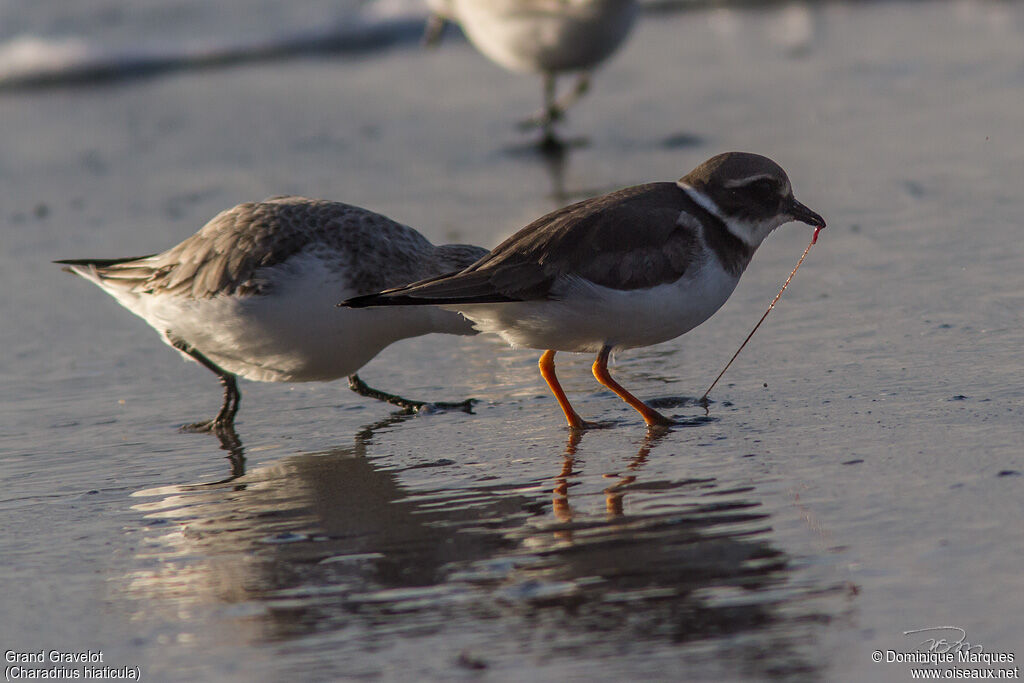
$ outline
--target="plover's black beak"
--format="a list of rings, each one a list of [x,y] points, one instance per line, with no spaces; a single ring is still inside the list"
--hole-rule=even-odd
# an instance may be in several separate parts
[[[795,198],[791,198],[786,211],[796,220],[820,229],[825,228],[826,226],[824,219],[818,214],[806,206],[799,202]]]

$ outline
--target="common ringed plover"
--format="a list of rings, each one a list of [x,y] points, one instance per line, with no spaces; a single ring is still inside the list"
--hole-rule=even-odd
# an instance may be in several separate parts
[[[496,333],[513,346],[545,350],[539,360],[540,371],[561,406],[571,430],[588,426],[572,407],[556,378],[553,359],[557,351],[597,352],[592,374],[642,415],[648,426],[672,424],[670,420],[644,404],[609,376],[607,364],[612,351],[658,344],[682,335],[705,321],[727,301],[760,243],[781,224],[796,220],[821,229],[826,225],[822,217],[795,199],[787,173],[771,159],[751,153],[731,152],[714,156],[676,182],[659,182],[630,187],[564,207],[531,223],[467,268],[374,294],[355,297],[342,304],[354,308],[389,305],[437,305],[460,312],[482,331]]]

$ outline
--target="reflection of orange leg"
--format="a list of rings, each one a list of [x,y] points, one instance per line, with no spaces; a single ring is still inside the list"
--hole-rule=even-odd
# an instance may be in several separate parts
[[[553,495],[552,505],[555,518],[560,522],[567,523],[573,520],[573,511],[569,499],[569,478],[573,476],[574,456],[576,448],[580,441],[581,435],[580,430],[571,430],[568,446],[564,455],[562,470],[555,480],[556,484],[552,491]]]
[[[630,486],[636,482],[637,476],[632,474],[621,475],[617,473],[604,474],[604,478],[614,478],[618,477],[618,481],[605,489],[606,499],[606,510],[610,519],[624,516],[624,498]],[[636,472],[643,466],[653,448],[668,432],[667,427],[650,427],[646,435],[643,444],[638,452],[628,464],[626,469]]]
[[[614,380],[610,375],[607,368],[611,347],[605,346],[599,353],[593,365],[593,373],[598,382],[610,389],[632,407],[640,413],[649,427],[658,425],[663,426],[673,424],[673,421],[647,406]]]
[[[574,430],[585,430],[586,424],[572,407],[559,383],[555,373],[554,358],[556,351],[548,349],[544,352],[540,358],[538,363],[540,371],[563,411],[567,420],[569,427]]]

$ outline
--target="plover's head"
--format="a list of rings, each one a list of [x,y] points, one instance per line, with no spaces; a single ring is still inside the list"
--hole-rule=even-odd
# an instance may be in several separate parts
[[[750,246],[756,247],[777,227],[787,222],[796,220],[818,228],[825,228],[825,222],[821,216],[796,200],[788,177],[784,170],[769,158],[756,154],[740,152],[728,152],[711,157],[677,182],[703,208],[722,219],[733,234]]]

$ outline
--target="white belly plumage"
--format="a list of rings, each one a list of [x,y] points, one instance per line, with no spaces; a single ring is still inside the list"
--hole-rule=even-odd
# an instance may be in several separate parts
[[[556,72],[588,69],[611,55],[629,33],[637,12],[634,0],[451,0],[449,13],[458,20],[469,39],[479,51],[495,62],[510,70],[530,72]]]
[[[354,374],[387,346],[401,339],[439,331],[436,321],[438,314],[452,316],[450,328],[463,326],[470,332],[468,324],[449,313],[423,308],[403,312],[401,317],[386,309],[343,310],[335,307],[336,297],[320,302],[304,302],[301,308],[289,299],[217,297],[182,306],[171,303],[163,307],[174,323],[166,328],[171,335],[185,340],[219,366],[231,373],[255,381],[328,381]]]
[[[567,278],[556,283],[552,291],[552,300],[506,303],[451,306],[445,308],[461,311],[480,331],[496,333],[513,346],[561,351],[596,352],[605,346],[620,349],[639,347],[661,343],[686,333],[706,320],[722,306],[734,290],[739,280],[725,271],[713,260],[691,277],[647,289],[617,290],[597,285],[578,278]]]
[[[430,306],[395,309],[338,309],[337,302],[355,294],[322,260],[309,255],[299,262],[267,269],[261,274],[274,284],[268,295],[221,295],[200,299],[163,293],[145,294],[127,291],[110,282],[92,278],[127,308],[147,321],[169,344],[173,337],[185,341],[227,372],[255,381],[328,381],[354,374],[385,347],[401,339],[430,333],[473,334],[471,325],[459,315]]]

